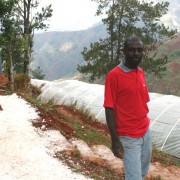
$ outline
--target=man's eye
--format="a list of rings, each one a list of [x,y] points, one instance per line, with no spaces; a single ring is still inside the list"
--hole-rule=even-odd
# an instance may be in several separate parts
[[[142,52],[143,50],[143,48],[137,48],[138,53],[139,52]]]
[[[135,51],[139,52],[143,52],[143,48],[129,48],[128,50],[131,52],[135,52]]]

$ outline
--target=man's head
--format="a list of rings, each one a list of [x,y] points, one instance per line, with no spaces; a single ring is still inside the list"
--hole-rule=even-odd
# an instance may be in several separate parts
[[[125,63],[124,61],[125,66],[131,69],[136,69],[140,63],[142,59],[143,55],[143,44],[141,40],[136,36],[131,36],[127,38],[124,43],[124,47],[123,51],[125,56]]]

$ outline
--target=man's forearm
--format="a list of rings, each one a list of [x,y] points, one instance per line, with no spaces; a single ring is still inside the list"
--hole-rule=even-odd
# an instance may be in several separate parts
[[[111,108],[105,108],[106,117],[106,121],[111,135],[112,140],[115,139],[119,138],[118,137],[115,126],[115,117],[114,110]]]
[[[114,110],[111,108],[105,108],[106,116],[106,121],[111,135],[112,145],[112,150],[113,154],[117,157],[122,157],[122,154],[123,150],[120,140],[119,142],[119,137],[118,137],[115,125],[115,117]]]

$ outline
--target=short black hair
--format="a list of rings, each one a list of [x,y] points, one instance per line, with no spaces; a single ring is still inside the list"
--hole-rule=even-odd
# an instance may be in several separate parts
[[[124,42],[124,48],[123,46],[124,49],[128,47],[128,43],[131,41],[141,41],[142,43],[142,41],[139,37],[135,35],[130,35],[132,36],[127,37]]]

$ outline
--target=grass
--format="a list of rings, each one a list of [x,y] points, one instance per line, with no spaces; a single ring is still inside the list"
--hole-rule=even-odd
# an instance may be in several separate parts
[[[79,107],[77,104],[77,101],[73,102],[70,104],[66,106],[73,111],[74,110],[79,111],[77,112],[81,115],[82,119],[86,122],[90,122],[88,121],[92,122],[94,119],[91,113],[90,114],[90,110],[83,105]]]
[[[76,137],[83,140],[88,144],[91,145],[95,145],[102,144],[107,146],[110,147],[110,137],[105,134],[102,133],[97,131],[97,130],[91,127],[91,125],[87,124],[86,123],[88,118],[82,118],[83,117],[86,115],[76,109],[74,110],[82,117],[80,118],[84,120],[83,122],[80,122],[76,119],[72,117],[67,116],[65,115],[61,115],[61,117],[63,116],[64,120],[69,123],[68,124],[69,126],[74,129],[75,133],[75,137]],[[91,122],[91,117],[90,120],[89,122]],[[59,113],[58,111],[57,113]]]
[[[161,151],[159,151],[153,144],[153,152],[152,159],[154,159],[154,161],[158,161],[159,162],[165,166],[169,166],[173,165],[179,167],[180,169],[180,160],[176,159],[178,158],[173,157],[170,155]]]

